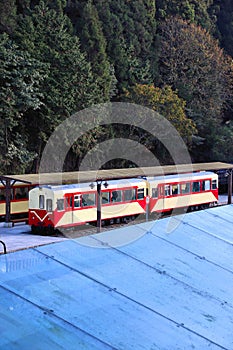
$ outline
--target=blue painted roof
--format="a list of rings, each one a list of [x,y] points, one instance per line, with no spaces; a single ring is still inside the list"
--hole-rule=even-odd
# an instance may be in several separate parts
[[[233,349],[233,303],[232,299],[233,281],[233,205],[230,205],[124,228],[78,239],[64,241],[0,256],[0,295],[1,299],[0,320],[0,349],[101,349],[144,350],[165,349],[169,350],[206,349]]]

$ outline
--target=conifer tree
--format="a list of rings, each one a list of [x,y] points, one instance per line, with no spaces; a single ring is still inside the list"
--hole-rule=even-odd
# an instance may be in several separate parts
[[[42,104],[38,110],[25,116],[27,119],[26,125],[30,131],[30,146],[38,155],[39,160],[46,141],[56,126],[67,117],[79,110],[101,101],[102,97],[98,89],[92,73],[90,64],[88,63],[85,54],[81,53],[80,44],[78,38],[71,33],[70,26],[70,22],[67,16],[60,12],[49,8],[44,1],[40,1],[39,5],[32,9],[30,14],[23,17],[19,25],[17,35],[17,40],[20,46],[33,57],[46,64],[43,83],[41,89],[43,95],[41,99]]]
[[[221,34],[221,43],[222,45],[228,53],[229,54],[233,57],[233,2],[230,0],[221,0],[223,1],[218,1],[220,10],[218,16],[218,20],[217,22],[218,28]]]
[[[17,10],[16,3],[15,5],[15,0],[1,0],[0,5],[0,33],[7,32],[5,33],[11,34],[15,28],[16,27],[17,15],[16,17]]]
[[[38,110],[42,106],[40,87],[43,81],[43,73],[45,65],[33,58],[26,52],[21,50],[5,33],[0,36],[0,126],[0,162],[1,164],[0,171],[4,173],[11,173],[24,172],[34,157],[36,155],[27,148],[27,142],[28,136],[24,121],[25,113],[32,113]]]
[[[155,0],[147,0],[127,1],[121,0],[117,1],[111,0],[94,0],[100,18],[103,26],[103,30],[107,43],[107,52],[109,57],[115,68],[119,91],[130,86],[140,82],[139,68],[144,78],[143,83],[150,83],[154,80],[150,69],[151,66],[151,60],[154,59],[153,54],[156,24],[155,23]]]
[[[98,16],[98,12],[92,2],[92,0],[89,0],[80,7],[80,19],[77,21],[76,26],[77,33],[80,38],[81,45],[82,49],[86,52],[88,60],[91,64],[93,75],[98,86],[99,91],[101,92],[103,101],[109,101],[109,99],[112,95],[114,90],[114,85],[115,77],[112,72],[108,59],[106,51],[106,42],[105,38],[103,34],[101,23]]]

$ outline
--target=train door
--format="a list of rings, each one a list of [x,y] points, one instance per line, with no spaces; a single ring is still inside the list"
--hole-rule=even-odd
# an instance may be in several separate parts
[[[162,184],[158,184],[158,198],[159,206],[158,208],[161,213],[164,209],[165,204],[164,201],[164,185]]]
[[[72,223],[73,223],[73,195],[71,194],[69,194],[65,196],[65,209],[67,218],[67,222]]]

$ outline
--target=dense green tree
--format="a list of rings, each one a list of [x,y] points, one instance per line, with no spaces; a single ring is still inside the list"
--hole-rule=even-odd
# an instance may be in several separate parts
[[[219,0],[215,2],[218,4],[220,10],[218,14],[218,20],[217,22],[218,28],[221,34],[221,43],[222,45],[229,54],[233,57],[233,2],[230,0]]]
[[[5,32],[11,34],[15,28],[16,26],[17,17],[16,15],[17,11],[17,7],[15,1],[16,0],[1,0],[0,5],[0,33],[1,33]]]
[[[0,153],[1,167],[0,171],[6,173],[11,173],[24,172],[32,160],[35,154],[27,149],[27,144],[28,134],[25,128],[24,119],[25,113],[38,110],[42,106],[40,88],[43,81],[43,75],[44,65],[31,57],[27,52],[20,50],[18,46],[13,43],[5,33],[0,36],[0,83],[1,87],[0,92],[0,122],[1,126],[0,131]]]
[[[114,66],[120,92],[122,91],[122,88],[127,87],[136,83],[142,83],[141,78],[143,77],[143,83],[150,83],[154,80],[150,70],[150,64],[155,55],[153,51],[156,25],[155,20],[155,0],[149,0],[126,1],[122,0],[117,1],[111,0],[93,0],[98,11],[100,20],[102,21],[103,30],[107,43],[107,52],[110,59]],[[139,69],[142,73],[140,76]]]
[[[87,62],[86,57],[81,51],[78,38],[72,35],[69,20],[66,15],[48,7],[42,0],[40,4],[33,9],[30,15],[23,16],[18,29],[17,40],[22,48],[33,57],[46,64],[47,69],[44,72],[45,78],[41,87],[41,91],[43,92],[42,105],[35,113],[27,115],[28,120],[26,124],[31,131],[30,136],[30,144],[33,150],[40,156],[46,141],[54,129],[60,122],[73,113],[81,109],[96,103],[101,102],[102,96],[98,89],[93,77],[90,64]]]
[[[157,15],[157,19],[160,21],[165,19],[171,16],[179,16],[185,20],[189,22],[194,23],[201,26],[211,32],[215,32],[215,23],[216,19],[213,15],[212,7],[214,0],[173,0],[169,1],[165,0],[156,0]]]
[[[105,38],[103,34],[101,23],[99,19],[97,10],[93,4],[92,0],[88,0],[87,2],[80,4],[79,9],[79,13],[80,17],[75,25],[76,31],[80,39],[82,49],[86,52],[87,58],[91,64],[92,68],[93,75],[98,86],[99,91],[102,93],[103,101],[109,101],[110,97],[114,94],[116,79],[113,73],[114,72],[109,63],[106,51],[106,42]]]

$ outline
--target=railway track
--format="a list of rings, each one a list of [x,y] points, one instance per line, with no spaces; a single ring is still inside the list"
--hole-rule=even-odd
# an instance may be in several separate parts
[[[60,231],[59,236],[67,237],[68,238],[72,239],[86,236],[90,235],[97,234],[97,227],[93,225],[89,224],[85,224],[87,225],[78,226],[71,228],[67,229],[63,229]],[[130,221],[126,223],[126,222],[117,223],[105,225],[104,224],[101,228],[101,232],[104,232],[121,228],[126,227],[137,225],[146,222],[146,218],[141,216],[140,217]],[[156,218],[155,217],[151,218],[148,219],[149,223],[151,221],[159,220],[166,217],[170,217],[172,215],[168,214],[164,214]]]
[[[87,225],[78,226],[67,229],[63,229],[59,231],[57,235],[73,239],[90,235],[97,234],[97,228],[95,225],[89,224],[85,224]],[[101,230],[101,232],[104,232],[130,226],[141,224],[146,222],[146,218],[145,216],[141,216],[133,220],[132,220],[126,223],[127,222],[116,223],[112,224],[102,225]],[[153,217],[148,219],[148,221],[151,221],[160,220],[167,217],[170,217],[171,215],[170,213],[163,213],[157,217]],[[186,213],[187,212],[181,209],[179,210],[177,209],[175,214],[172,215],[176,215],[177,215]],[[227,204],[224,202],[219,202],[217,206],[222,206]],[[202,209],[197,209],[200,210]]]

